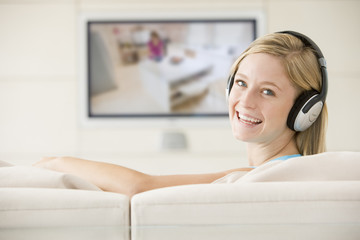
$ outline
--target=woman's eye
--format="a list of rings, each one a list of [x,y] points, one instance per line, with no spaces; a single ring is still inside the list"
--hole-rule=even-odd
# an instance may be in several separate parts
[[[266,90],[263,90],[263,92],[265,95],[274,96],[275,96],[275,94],[272,90],[268,89],[264,89]]]
[[[238,85],[243,87],[247,87],[247,85],[244,81],[240,80],[238,80],[237,83]]]

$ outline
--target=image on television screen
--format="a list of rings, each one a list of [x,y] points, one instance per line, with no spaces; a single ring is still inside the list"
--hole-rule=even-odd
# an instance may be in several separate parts
[[[184,116],[188,117],[217,116],[226,116],[228,112],[225,93],[226,84],[231,66],[238,57],[256,37],[256,20],[252,19],[210,20],[201,20],[111,21],[87,21],[87,59],[88,117],[110,117],[114,118],[123,117],[159,117]]]

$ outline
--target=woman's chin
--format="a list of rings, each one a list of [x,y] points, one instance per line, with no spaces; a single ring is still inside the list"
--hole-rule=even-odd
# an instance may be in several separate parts
[[[238,140],[244,142],[253,142],[256,137],[254,134],[247,134],[236,132],[237,133],[233,133],[233,136]]]
[[[236,127],[234,128],[233,129],[233,135],[237,140],[245,142],[252,142],[256,141],[257,137],[258,139],[261,132],[260,128],[254,128],[240,127]]]

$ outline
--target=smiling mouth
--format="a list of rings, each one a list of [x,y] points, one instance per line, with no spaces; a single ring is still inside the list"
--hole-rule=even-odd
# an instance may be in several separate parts
[[[253,118],[239,114],[239,112],[236,112],[238,120],[239,120],[244,123],[250,125],[257,125],[262,123],[263,122],[259,119]]]

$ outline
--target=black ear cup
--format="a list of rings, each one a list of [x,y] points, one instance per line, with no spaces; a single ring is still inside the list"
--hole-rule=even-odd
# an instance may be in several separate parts
[[[320,114],[323,106],[323,102],[318,100],[319,93],[314,90],[310,90],[300,95],[296,100],[293,106],[288,115],[287,124],[289,128],[295,131],[304,131],[314,123]]]
[[[317,93],[318,92],[310,90],[312,91],[307,91],[299,96],[296,100],[292,108],[289,113],[287,121],[287,124],[289,128],[295,131],[294,126],[295,121],[299,113],[304,106],[306,102],[308,102],[311,97],[317,94]]]
[[[234,81],[234,75],[236,74],[231,74],[228,79],[226,87],[226,94],[225,92],[226,96],[227,101],[230,94],[230,92],[232,88]]]

